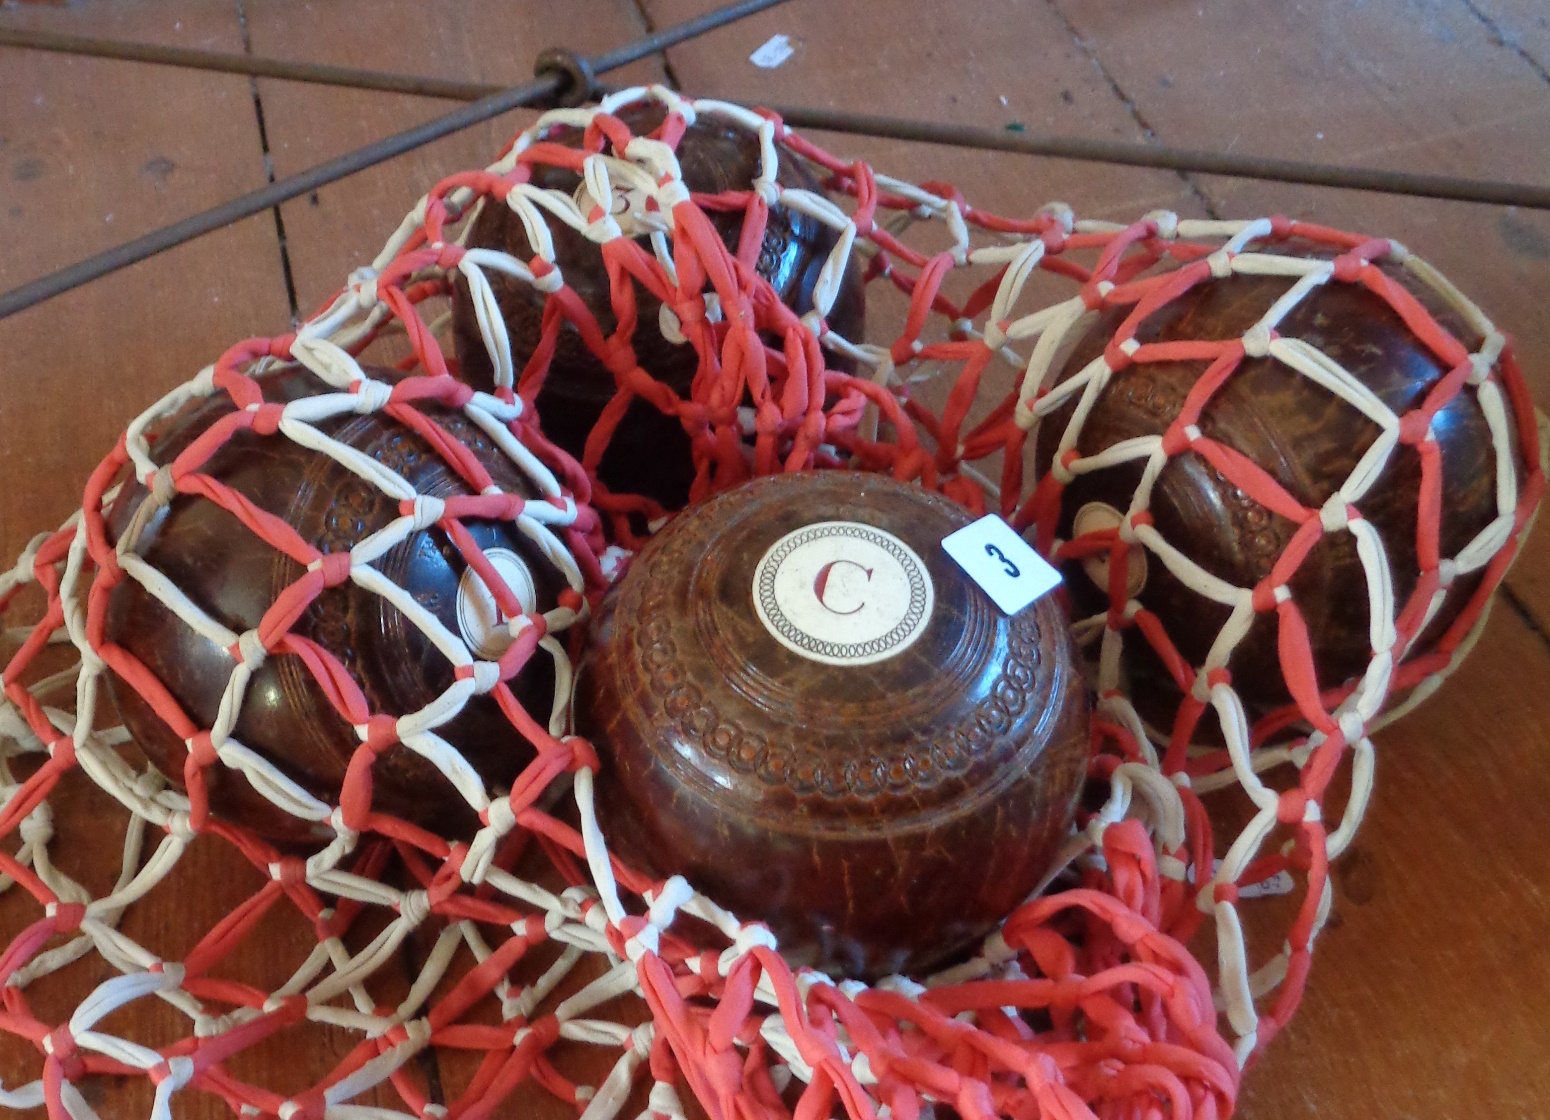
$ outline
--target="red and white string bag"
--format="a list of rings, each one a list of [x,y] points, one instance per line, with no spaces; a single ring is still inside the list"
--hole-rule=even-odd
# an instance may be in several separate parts
[[[545,635],[518,655],[552,657],[564,682],[573,649],[552,634],[584,625],[586,604],[622,560],[587,507],[595,495],[614,544],[633,546],[632,509],[547,445],[528,406],[548,371],[543,357],[514,355],[485,294],[491,269],[535,286],[553,302],[546,333],[569,321],[620,382],[597,444],[636,392],[679,417],[695,440],[697,499],[756,474],[848,465],[885,470],[1027,527],[1058,562],[1105,554],[1120,572],[1132,548],[1190,581],[1187,557],[1147,525],[1140,493],[1122,525],[1059,541],[1051,528],[1063,484],[1122,459],[1157,463],[1203,441],[1187,419],[1149,443],[1062,458],[1046,479],[1025,478],[1032,433],[1072,393],[1097,393],[1126,363],[1105,360],[1055,387],[1056,360],[1096,309],[1166,299],[1237,268],[1278,267],[1327,284],[1370,281],[1366,263],[1398,247],[1284,221],[1195,222],[1155,213],[1130,226],[1079,221],[1062,205],[1005,218],[978,210],[948,186],[918,187],[829,156],[767,115],[653,88],[542,116],[492,167],[443,179],[414,209],[379,256],[292,336],[241,344],[142,418],[94,476],[80,517],[33,544],[0,583],[10,655],[0,727],[7,781],[0,834],[21,841],[0,863],[28,912],[0,956],[0,1028],[37,1049],[37,1078],[0,1087],[0,1102],[78,1118],[94,1114],[77,1084],[93,1073],[137,1074],[155,1087],[151,1115],[164,1118],[190,1087],[222,1096],[234,1114],[286,1119],[485,1116],[545,1097],[582,1117],[894,1117],[1226,1117],[1242,1069],[1295,1010],[1332,893],[1326,866],[1355,832],[1372,782],[1372,730],[1397,686],[1419,695],[1461,658],[1544,490],[1543,454],[1525,387],[1500,333],[1437,275],[1406,254],[1407,268],[1474,323],[1486,342],[1472,354],[1420,316],[1416,332],[1460,372],[1443,391],[1476,394],[1496,436],[1499,522],[1464,554],[1426,562],[1486,572],[1467,619],[1435,650],[1408,649],[1422,605],[1384,601],[1385,569],[1367,569],[1381,624],[1372,669],[1337,696],[1292,685],[1297,717],[1251,726],[1221,662],[1231,653],[1231,631],[1204,665],[1179,665],[1185,696],[1172,727],[1143,724],[1120,672],[1125,643],[1168,644],[1144,603],[1124,598],[1078,624],[1099,693],[1089,799],[1053,890],[1022,905],[972,959],[942,974],[862,984],[788,969],[764,927],[740,922],[680,878],[651,882],[605,842],[593,809],[596,756],[547,711],[517,716],[539,753],[511,790],[459,783],[482,826],[467,844],[296,790],[262,758],[214,736],[201,765],[239,768],[274,805],[329,824],[334,840],[303,860],[211,815],[138,762],[101,700],[107,661],[92,621],[95,590],[125,569],[102,533],[103,503],[124,466],[164,496],[138,443],[146,422],[191,396],[226,391],[286,439],[300,416],[245,398],[248,373],[290,362],[307,369],[349,409],[372,410],[427,392],[464,411],[537,485],[543,497],[508,511],[545,536],[577,595],[552,618],[511,622]],[[679,180],[670,142],[625,135],[602,115],[645,96],[665,103],[671,121],[716,114],[759,135],[764,166],[751,191],[696,201]],[[757,235],[730,254],[705,219],[704,206],[740,206],[757,234],[772,204],[803,208],[840,234],[805,320],[780,303],[751,266]],[[126,915],[167,895],[180,862],[208,857],[254,867],[263,885],[179,959],[166,959],[122,932]],[[52,801],[81,777],[110,793],[126,818],[122,874],[105,892],[84,889],[51,854],[87,839],[56,832]],[[454,272],[467,280],[498,378],[495,394],[473,396],[450,379],[438,339]],[[593,198],[612,198],[615,180],[651,197],[660,227],[636,242],[605,212],[527,184],[531,162],[574,158]],[[619,328],[606,335],[543,250],[549,221],[564,222],[599,244]],[[242,1060],[273,1037],[298,1046],[325,1025],[354,1042],[318,1083],[278,1092]],[[837,337],[824,322],[850,255],[900,312],[887,344]],[[315,948],[276,988],[231,975],[276,911],[300,920]],[[687,399],[653,382],[632,360],[633,332],[675,331],[697,350],[701,369]],[[539,251],[531,261],[459,243],[476,205],[509,205]],[[324,660],[314,662],[353,725],[388,714],[404,723],[389,749],[423,747],[448,774],[471,772],[404,713],[363,712]],[[1270,937],[1245,933],[1253,888],[1285,871],[1300,892],[1296,912]],[[41,1018],[31,993],[84,959],[112,971],[57,1018]],[[153,999],[176,1010],[177,1039],[153,1044],[105,1028],[116,1010]],[[448,633],[444,652],[464,672],[447,708],[510,677],[513,663],[482,661]],[[478,1062],[438,1103],[415,1058],[425,1049]],[[355,361],[373,345],[398,345],[409,380],[374,388]],[[1224,844],[1212,834],[1209,805],[1236,792],[1252,805],[1248,824]],[[778,186],[774,165],[793,157],[819,168],[834,199]],[[1285,597],[1195,578],[1199,592],[1275,613]],[[587,152],[562,156],[539,141],[552,125],[595,125]],[[1311,533],[1362,532],[1361,518],[1291,507]],[[1320,811],[1333,775],[1349,765],[1353,790],[1333,830]],[[1335,262],[1281,258],[1275,245],[1292,235],[1330,245]],[[423,948],[407,992],[387,965],[410,939]],[[335,560],[327,577],[371,580],[372,546],[360,541],[346,573]],[[635,283],[652,290],[667,310],[656,324],[632,316]],[[1186,946],[1205,920],[1215,924],[1217,959],[1200,963]],[[252,638],[217,635],[233,652],[233,682],[257,653]],[[1286,376],[1322,375],[1359,405],[1369,403],[1335,372],[1307,362]],[[1222,743],[1190,742],[1205,706],[1217,712]],[[1275,353],[1274,321],[1235,345]],[[266,656],[286,655],[286,625],[259,635]],[[1394,438],[1424,442],[1424,424],[1393,416]],[[1250,464],[1231,462],[1248,493],[1268,493]],[[358,1104],[362,1094],[392,1088],[401,1109]],[[405,493],[405,533],[430,513]],[[1144,360],[1121,333],[1108,353]],[[854,375],[826,368],[832,354],[856,363]],[[1279,825],[1291,843],[1266,848]]]

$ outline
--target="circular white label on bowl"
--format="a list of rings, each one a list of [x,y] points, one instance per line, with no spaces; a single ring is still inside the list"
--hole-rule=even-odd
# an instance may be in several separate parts
[[[1096,501],[1084,504],[1074,516],[1072,534],[1074,539],[1092,533],[1116,530],[1124,523],[1125,515],[1111,505]],[[1146,585],[1148,572],[1145,548],[1139,544],[1132,544],[1127,553],[1126,592],[1131,599],[1137,597]],[[1098,589],[1108,592],[1111,575],[1110,559],[1107,554],[1098,553],[1083,559],[1084,571]]]
[[[497,660],[511,644],[512,639],[506,628],[507,616],[500,610],[494,595],[471,565],[463,573],[458,586],[456,608],[458,626],[462,637],[476,656],[486,660]],[[536,604],[536,588],[530,571],[518,554],[504,546],[484,549],[484,555],[520,603],[524,613],[533,612]]]
[[[846,521],[818,522],[787,534],[774,543],[760,561],[754,573],[753,598],[760,621],[782,645],[809,660],[843,666],[875,663],[900,653],[920,637],[932,616],[935,591],[922,559],[898,537],[871,526]]]

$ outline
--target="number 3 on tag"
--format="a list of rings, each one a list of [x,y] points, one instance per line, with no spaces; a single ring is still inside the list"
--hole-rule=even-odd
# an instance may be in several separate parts
[[[991,514],[951,534],[943,540],[943,548],[1007,615],[1014,615],[1060,584],[1060,572],[1042,559],[1001,517]]]

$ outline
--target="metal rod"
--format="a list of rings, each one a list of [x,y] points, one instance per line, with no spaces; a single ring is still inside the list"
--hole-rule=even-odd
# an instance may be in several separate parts
[[[390,92],[473,102],[501,91],[503,86],[320,64],[281,60],[243,54],[184,48],[0,27],[0,46],[136,62],[373,91]]]
[[[386,138],[159,229],[0,294],[0,319],[182,244],[419,147],[454,132],[556,92],[563,82],[558,75],[545,75],[427,123]]]
[[[1550,209],[1550,186],[1353,167],[1113,141],[1042,135],[801,107],[770,106],[790,124],[803,128],[968,148],[998,150],[1047,157],[1450,200],[1516,206],[1527,209]],[[498,93],[500,87],[485,84],[285,61],[241,55],[0,29],[0,45],[27,47],[338,86],[473,101]]]
[[[1024,154],[1123,165],[1450,200],[1518,206],[1527,209],[1550,209],[1550,186],[1344,166],[1094,139],[1052,136],[981,127],[943,124],[822,109],[769,106],[789,124],[803,128],[943,145],[1015,152]]]
[[[791,124],[805,128],[953,146],[1006,151],[1050,157],[1452,200],[1550,209],[1550,188],[1545,186],[1351,167],[1111,141],[1041,135],[808,108],[772,106]],[[0,29],[0,45],[29,47],[322,84],[470,101],[491,95],[498,87],[476,83],[284,61],[241,55]]]
[[[551,73],[480,99],[463,108],[341,156],[59,270],[0,295],[0,319],[174,247],[456,132],[556,93],[563,83],[559,76]],[[742,0],[642,38],[587,61],[595,74],[614,69],[781,3],[786,0]]]

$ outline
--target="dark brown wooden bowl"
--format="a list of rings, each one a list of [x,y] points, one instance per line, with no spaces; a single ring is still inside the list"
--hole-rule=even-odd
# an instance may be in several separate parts
[[[228,512],[206,498],[179,494],[142,534],[138,552],[216,620],[239,634],[257,626],[280,592],[303,575],[303,567],[265,543]],[[343,551],[399,517],[398,503],[329,458],[277,434],[266,437],[241,431],[217,453],[202,471],[282,520],[323,553]],[[453,683],[453,669],[444,656],[395,606],[350,582],[323,592],[292,629],[337,657],[363,691],[372,712],[398,716],[419,710]],[[274,653],[253,675],[233,736],[320,799],[337,801],[347,765],[361,739],[337,713],[299,657]],[[212,727],[234,659],[189,627],[133,580],[124,580],[111,593],[106,636],[144,663],[201,729]],[[464,799],[431,763],[399,743],[374,763],[374,807],[450,836],[471,834],[478,822]],[[399,544],[374,564],[456,634],[474,576],[443,530],[434,526]],[[440,498],[469,492],[463,482],[421,436],[381,412],[337,417],[317,427],[399,473],[422,494]],[[493,785],[507,785],[534,754],[487,694],[474,697],[456,718],[436,730]],[[217,763],[206,770],[213,812],[280,841],[305,843],[332,837],[332,829],[291,817],[260,795],[240,772]],[[469,520],[464,524],[481,549],[527,569],[538,610],[549,610],[567,585],[563,575],[509,522]],[[111,691],[127,729],[162,773],[181,787],[186,745],[135,690],[110,673]],[[503,490],[529,496],[530,484],[479,428],[458,411],[422,403],[421,410],[475,454]],[[166,464],[233,407],[223,394],[176,418],[154,445],[155,461]],[[548,714],[554,688],[553,663],[540,651],[510,685],[530,711]],[[316,377],[295,369],[259,376],[266,400],[287,402],[324,389]],[[123,532],[147,491],[130,484],[108,514],[115,534]],[[376,380],[397,380],[392,371],[370,370]]]
[[[978,940],[1040,884],[1069,828],[1088,753],[1088,699],[1077,672],[1065,614],[1051,595],[1009,619],[946,554],[940,540],[973,518],[942,497],[872,474],[832,471],[757,479],[684,513],[649,543],[602,607],[579,678],[576,719],[605,762],[598,784],[600,822],[615,854],[662,877],[677,873],[742,918],[767,921],[789,960],[856,977],[928,969]]]
[[[671,509],[684,505],[694,475],[689,438],[678,419],[637,398],[620,425],[599,466],[599,478],[610,490],[648,495]],[[588,435],[617,389],[614,377],[568,322],[561,329],[547,380],[535,401],[545,434],[579,460]],[[799,314],[809,312],[820,271],[839,237],[836,231],[806,214],[783,206],[771,207],[756,269],[771,284],[779,298]],[[754,133],[708,114],[687,129],[676,150],[683,179],[690,191],[707,194],[749,190],[760,168],[759,142]],[[548,221],[560,273],[596,317],[606,335],[617,327],[600,248],[561,221]],[[699,358],[691,344],[667,342],[659,328],[660,300],[636,283],[638,324],[633,343],[641,368],[687,398]],[[546,296],[528,284],[492,271],[487,274],[505,322],[518,373],[539,342]],[[464,380],[486,392],[493,387],[494,370],[476,320],[466,281],[459,274],[454,288],[453,325],[456,353]],[[507,206],[491,203],[476,218],[467,245],[502,250],[524,261],[535,255],[521,221]],[[827,322],[843,337],[860,342],[864,329],[864,296],[860,270],[854,254]],[[783,187],[823,193],[822,185],[791,151],[780,148],[777,181]],[[666,113],[658,103],[623,108],[617,115],[639,136],[660,126]],[[532,185],[574,193],[582,178],[568,170],[535,164]],[[707,211],[728,250],[735,253],[743,227],[742,211]],[[578,129],[559,129],[548,141],[579,149],[584,134]]]
[[[1327,390],[1270,357],[1248,358],[1208,403],[1199,425],[1203,435],[1232,447],[1266,470],[1296,501],[1318,509],[1336,492],[1381,431],[1375,423]],[[1237,586],[1252,587],[1267,576],[1290,541],[1296,524],[1254,501],[1198,456],[1187,451],[1171,460],[1157,480],[1150,507],[1158,532],[1207,571]],[[1331,281],[1311,293],[1281,322],[1280,335],[1302,339],[1349,371],[1398,416],[1417,406],[1447,369],[1382,298],[1360,286]],[[1344,531],[1323,537],[1288,585],[1308,626],[1319,686],[1334,688],[1363,673],[1370,661],[1368,589],[1353,535]],[[1442,455],[1442,556],[1455,555],[1496,517],[1495,462],[1490,431],[1472,392],[1466,390],[1438,413],[1433,428]],[[1099,393],[1076,448],[1084,458],[1129,438],[1164,433],[1207,366],[1204,361],[1151,361],[1128,366]],[[1235,339],[1255,323],[1293,282],[1290,278],[1235,275],[1202,283],[1145,319],[1136,336],[1140,343]],[[1357,505],[1380,534],[1393,574],[1397,608],[1417,586],[1416,516],[1420,489],[1420,460],[1415,448],[1399,444],[1381,478]],[[1172,641],[1193,666],[1202,664],[1229,610],[1189,590],[1154,557],[1148,557],[1142,603],[1158,615]],[[1228,664],[1233,683],[1253,715],[1291,701],[1278,656],[1276,615],[1261,613]],[[1065,490],[1057,535],[1070,539],[1078,512],[1096,502],[1125,513],[1142,475],[1141,463],[1083,473]],[[1139,709],[1167,725],[1180,694],[1160,661],[1139,637],[1127,643],[1126,671]],[[1131,309],[1119,307],[1099,315],[1055,378],[1071,378],[1102,352]],[[1479,572],[1459,577],[1412,650],[1423,650],[1453,622],[1481,581]],[[1411,281],[1400,266],[1384,264],[1385,271],[1412,290],[1443,325],[1473,350],[1481,341],[1453,310]],[[1076,404],[1075,398],[1041,422],[1035,455],[1039,474],[1047,471]],[[1074,562],[1065,571],[1079,614],[1104,611],[1107,591]],[[1317,255],[1294,242],[1283,251]]]

